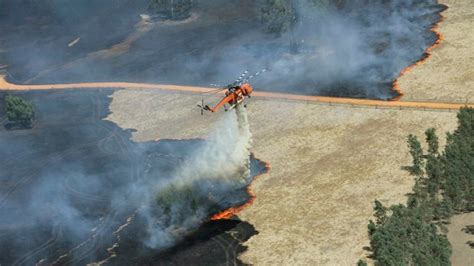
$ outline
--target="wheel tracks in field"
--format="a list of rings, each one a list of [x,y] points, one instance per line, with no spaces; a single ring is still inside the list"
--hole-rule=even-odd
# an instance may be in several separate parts
[[[66,258],[70,256],[74,251],[87,245],[90,247],[78,255],[75,255],[72,259],[67,261],[68,264],[80,262],[96,251],[97,249],[102,247],[101,242],[106,234],[110,231],[109,222],[103,222],[101,227],[96,227],[94,233],[91,237],[84,241],[74,248],[59,257],[51,265],[55,265],[62,262]],[[117,145],[120,149],[122,154],[126,154],[129,160],[133,160],[133,158],[130,145],[129,145],[122,135],[118,134],[116,129],[111,129],[107,126],[99,123],[97,125],[108,131],[109,135],[105,138],[100,140],[98,143],[108,139],[113,138],[117,140]],[[109,253],[109,256],[100,262],[98,262],[99,265],[104,263],[116,256],[114,249],[119,246],[120,240],[120,232],[126,228],[133,220],[138,211],[137,209],[132,215],[128,216],[124,224],[120,225],[117,230],[113,231],[111,235],[115,236],[116,240],[110,247],[105,250]],[[112,198],[108,197],[99,197],[82,193],[73,189],[67,185],[67,189],[82,197],[94,200],[101,200],[109,202]],[[99,121],[99,117],[101,112],[101,103],[96,97],[94,98],[96,107],[95,112],[97,116],[95,121]],[[132,180],[136,180],[139,171],[133,162],[130,172],[130,176]],[[111,215],[109,215],[103,219],[112,220]],[[129,201],[128,205],[133,206],[137,206]],[[109,151],[102,150],[103,153],[108,153]],[[116,212],[112,217],[116,217]]]
[[[85,241],[81,243],[73,249],[62,255],[52,263],[54,265],[59,263],[65,258],[66,258],[76,250],[83,247],[87,245],[90,247],[86,249],[81,253],[75,256],[72,259],[67,261],[68,264],[79,262],[87,258],[90,254],[94,253],[97,249],[101,247],[100,243],[105,235],[110,229],[108,225],[111,223],[107,222],[103,222],[102,225],[104,226],[97,227],[92,236]],[[97,142],[98,146],[103,141],[114,137],[121,141],[117,143],[122,154],[128,154],[129,148],[125,142],[120,134],[116,134],[116,129],[110,129],[109,127],[97,122],[100,120],[101,108],[101,104],[100,100],[96,97],[90,96],[91,100],[95,103],[95,117],[96,125],[106,130],[108,133],[107,137],[102,139]],[[73,189],[69,186],[67,186],[67,189],[82,197],[89,199],[96,200],[100,200],[108,202],[113,198],[109,197],[100,197],[83,193]],[[103,220],[111,220],[112,215],[107,215]],[[117,214],[115,212],[113,216],[114,218]],[[103,150],[101,151],[106,153],[108,152]],[[135,206],[131,202],[130,205]]]
[[[52,237],[45,242],[45,243],[30,251],[25,254],[13,263],[11,264],[14,265],[23,265],[28,264],[27,262],[35,256],[35,255],[44,250],[55,244],[58,238],[62,236],[61,223],[56,223],[53,228]]]
[[[116,212],[111,211],[101,219],[101,223],[92,229],[92,235],[84,241],[80,243],[75,247],[71,249],[67,252],[60,256],[56,260],[51,263],[51,265],[65,264],[72,265],[80,262],[86,259],[90,255],[94,253],[100,246],[102,240],[109,229],[109,226],[111,222],[116,215]],[[70,260],[62,261],[67,258],[72,254],[78,250],[82,249],[83,247],[84,249],[81,253],[75,254]]]
[[[87,143],[81,144],[71,147],[65,151],[58,152],[40,161],[40,165],[42,169],[48,168],[49,166],[54,164],[74,152],[90,145],[95,144],[102,139],[97,140],[93,140]],[[56,224],[53,230],[53,236],[42,245],[30,251],[25,254],[15,262],[16,265],[20,265],[25,263],[40,252],[54,245],[59,236],[60,230],[60,225]],[[31,178],[35,176],[35,173],[31,173],[25,175],[11,186],[11,187],[3,196],[0,200],[0,207],[4,204],[10,195],[21,185],[28,182]],[[92,123],[102,126],[99,122],[100,118],[100,107],[97,101],[96,103],[97,108],[90,118]],[[82,259],[96,250],[97,242],[92,247],[80,254],[76,259]],[[96,239],[102,228],[109,228],[104,224],[108,222],[101,222],[102,227],[98,227],[94,232],[92,239]],[[10,160],[27,157],[35,153],[21,154],[15,158],[10,158]],[[114,136],[114,134],[110,134],[113,131],[108,130],[109,134],[105,138],[109,138],[110,136]],[[110,220],[107,215],[104,220],[106,221]],[[90,239],[89,239],[84,242],[88,242]],[[84,243],[83,241],[80,245]],[[121,147],[122,151],[123,147]]]

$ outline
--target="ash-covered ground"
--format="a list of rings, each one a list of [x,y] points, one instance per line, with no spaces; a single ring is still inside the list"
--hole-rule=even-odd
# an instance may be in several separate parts
[[[241,205],[250,199],[246,189],[253,176],[266,171],[263,163],[249,155],[247,139],[222,149],[222,142],[241,134],[234,114],[227,114],[219,126],[227,128],[211,134],[207,140],[166,140],[138,143],[131,140],[132,130],[123,129],[103,118],[108,116],[111,90],[77,90],[79,91],[29,92],[15,93],[33,102],[36,110],[36,120],[32,129],[18,130],[8,129],[3,107],[0,103],[0,170],[0,265],[33,265],[37,263],[79,265],[95,262],[104,262],[112,265],[151,264],[180,264],[194,260],[216,263],[236,262],[238,253],[245,248],[240,244],[256,232],[251,225],[237,221],[223,221],[207,222],[210,216],[231,206]]]
[[[225,85],[233,81],[246,69],[253,73],[264,68],[270,71],[252,83],[257,90],[276,91],[294,93],[386,99],[395,96],[395,92],[391,91],[393,81],[397,78],[401,70],[422,58],[425,50],[435,42],[437,36],[429,30],[440,18],[439,12],[443,7],[437,4],[437,0],[405,0],[383,1],[377,0],[327,1],[326,8],[316,7],[307,1],[295,1],[297,21],[292,30],[279,36],[265,33],[261,20],[262,1],[200,0],[192,10],[191,17],[182,21],[143,20],[139,15],[149,13],[147,0],[68,1],[49,1],[51,8],[25,7],[26,1],[4,0],[5,6],[0,19],[0,61],[11,74],[11,81],[22,83],[33,83],[111,81],[150,82],[207,86],[211,84]]]

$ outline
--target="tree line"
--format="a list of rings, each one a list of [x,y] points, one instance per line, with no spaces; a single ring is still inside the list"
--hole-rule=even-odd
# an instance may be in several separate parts
[[[447,142],[444,151],[440,151],[439,139],[434,128],[426,129],[425,138],[428,149],[424,150],[417,136],[413,135],[408,136],[408,145],[412,160],[412,166],[405,167],[415,179],[413,190],[409,195],[406,205],[400,204],[386,207],[376,199],[374,205],[374,220],[370,220],[368,227],[372,256],[376,265],[450,265],[451,247],[446,237],[442,232],[447,230],[445,226],[452,215],[457,213],[474,211],[474,109],[465,107],[461,109],[457,115],[458,125],[456,131],[447,134]],[[365,261],[359,261],[358,265],[366,265]]]

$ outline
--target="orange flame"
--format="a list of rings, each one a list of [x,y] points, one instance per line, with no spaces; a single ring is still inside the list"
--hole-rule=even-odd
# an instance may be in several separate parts
[[[262,174],[254,176],[253,180],[252,181],[247,188],[247,191],[250,197],[250,199],[244,204],[239,206],[233,207],[216,214],[211,217],[211,221],[212,220],[230,219],[231,218],[244,209],[252,205],[256,197],[256,196],[251,187],[254,181],[261,176],[268,173],[270,171],[271,167],[269,163],[265,162],[265,170]]]
[[[407,67],[400,72],[399,78],[394,81],[392,85],[392,90],[399,94],[390,100],[392,101],[397,101],[401,99],[404,95],[401,91],[401,89],[398,81],[402,76],[411,71],[416,67],[423,64],[426,61],[432,57],[432,51],[440,45],[445,38],[443,34],[441,33],[440,28],[440,24],[444,21],[445,17],[441,13],[446,9],[443,9],[440,13],[441,18],[438,22],[434,24],[430,31],[436,35],[436,40],[432,46],[427,48],[424,53],[422,58],[417,61],[413,64]]]

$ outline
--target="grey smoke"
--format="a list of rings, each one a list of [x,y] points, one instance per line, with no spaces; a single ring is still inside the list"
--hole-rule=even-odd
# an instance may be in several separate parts
[[[250,169],[250,162],[251,134],[249,128],[246,110],[242,106],[238,106],[235,111],[227,112],[216,125],[212,126],[211,132],[204,145],[191,154],[190,159],[173,173],[172,178],[156,186],[154,193],[161,193],[171,187],[178,193],[188,189],[194,193],[202,193],[202,195],[192,195],[191,198],[206,198],[220,203],[223,198],[215,198],[210,192],[214,190],[229,191],[235,187],[245,187],[251,182]],[[178,217],[163,227],[158,218],[153,216],[149,210],[140,213],[147,217],[149,236],[148,245],[154,248],[165,246],[179,238],[180,229],[189,230],[203,222],[209,214],[207,210],[199,208],[195,211],[188,207],[190,202],[180,199],[183,195],[179,194],[174,199],[171,217]],[[189,189],[196,186],[201,186],[200,189]],[[207,187],[209,184],[213,188]]]
[[[131,134],[108,121],[100,120],[107,116],[109,99],[106,92],[92,91],[19,93],[32,101],[37,109],[38,119],[32,131],[8,131],[0,129],[0,155],[3,159],[0,163],[0,229],[0,263],[8,265],[15,263],[33,264],[44,258],[49,264],[56,259],[58,263],[81,264],[105,259],[120,246],[132,243],[157,252],[171,246],[197,228],[213,214],[226,208],[244,203],[248,198],[246,188],[251,178],[249,164],[251,136],[247,125],[239,126],[239,121],[246,121],[244,110],[225,113],[220,122],[209,127],[209,136],[205,141],[187,140],[137,143],[130,141]]]
[[[32,82],[108,81],[112,80],[200,85],[219,84],[224,85],[233,81],[246,69],[253,71],[268,68],[267,73],[251,81],[257,90],[278,91],[298,93],[379,98],[385,99],[394,96],[390,91],[392,82],[397,78],[401,70],[422,57],[424,52],[436,39],[429,29],[440,17],[436,14],[442,7],[433,0],[421,0],[369,1],[363,0],[343,1],[338,5],[329,3],[328,9],[315,6],[307,1],[295,1],[298,22],[292,31],[277,37],[263,33],[262,25],[259,18],[262,1],[243,1],[218,0],[197,1],[193,19],[183,24],[172,24],[156,21],[146,25],[146,33],[140,23],[140,14],[148,12],[146,1],[115,0],[111,2],[89,1],[86,5],[73,0],[67,0],[71,5],[53,1],[53,25],[40,34],[36,33],[33,25],[27,25],[24,33],[10,34],[5,43],[9,50],[5,55],[10,71],[21,80]],[[71,49],[66,45],[79,36],[82,40]],[[298,53],[291,53],[291,44],[297,44]],[[117,52],[116,48],[125,43],[126,49]]]
[[[26,5],[26,1],[5,0],[8,9],[0,10],[0,65],[8,64],[8,69],[18,81],[38,83],[82,81],[122,81],[157,82],[208,86],[211,82],[223,85],[233,81],[247,68],[252,73],[264,68],[269,71],[250,82],[257,90],[280,91],[298,93],[388,98],[391,83],[402,69],[417,60],[435,39],[428,30],[437,19],[438,6],[435,0],[349,1],[341,8],[320,9],[298,0],[297,11],[300,19],[293,32],[276,37],[263,34],[258,18],[259,6],[250,1],[245,2],[222,0],[200,1],[196,11],[200,16],[189,24],[171,26],[155,23],[142,35],[140,14],[146,12],[146,1],[118,0],[52,0],[52,8],[46,11]],[[36,101],[40,122],[34,134],[3,134],[0,143],[1,158],[10,158],[1,162],[0,215],[2,247],[8,245],[8,250],[0,253],[0,264],[17,261],[26,263],[50,256],[55,258],[69,251],[57,249],[79,242],[92,235],[97,235],[90,243],[97,241],[99,246],[117,241],[112,233],[136,212],[136,224],[144,224],[145,233],[133,236],[151,248],[164,248],[172,244],[203,221],[210,212],[242,201],[248,176],[248,149],[251,139],[244,116],[228,113],[206,143],[132,143],[129,135],[112,123],[98,120],[106,116],[107,106],[96,107],[88,102],[104,101],[101,92],[59,93],[46,96],[40,93],[26,95]],[[101,259],[108,254],[103,247],[98,254],[81,248],[73,251],[72,258]],[[157,195],[167,192],[177,193],[168,211],[163,210],[157,203]],[[105,57],[96,51],[106,51],[138,35],[124,51]],[[60,235],[50,249],[35,249]],[[293,39],[299,44],[299,54],[291,53],[290,45]],[[80,36],[81,41],[72,47],[67,45]],[[80,120],[84,113],[90,114],[91,118]]]

